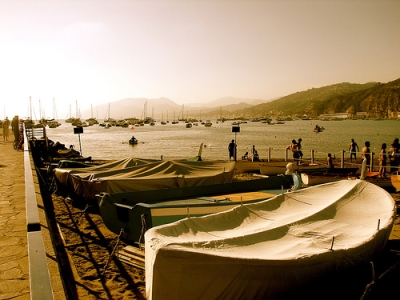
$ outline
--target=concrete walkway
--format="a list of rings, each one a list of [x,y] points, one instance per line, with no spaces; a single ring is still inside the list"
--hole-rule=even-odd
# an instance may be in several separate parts
[[[29,269],[28,264],[27,231],[26,224],[25,193],[23,151],[17,151],[13,149],[13,137],[10,135],[9,141],[0,141],[0,246],[0,299],[30,299]]]
[[[31,298],[30,293],[29,262],[28,256],[27,233],[25,192],[24,161],[24,151],[16,151],[13,147],[13,141],[14,137],[11,133],[8,141],[4,141],[1,135],[0,148],[0,299],[15,299],[22,300]],[[53,247],[48,228],[36,175],[33,171],[33,180],[34,180],[42,233],[44,243],[54,299],[66,299],[64,290],[61,279],[56,256]]]

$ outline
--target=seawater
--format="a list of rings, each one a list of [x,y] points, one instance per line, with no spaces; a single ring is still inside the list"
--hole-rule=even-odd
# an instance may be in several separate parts
[[[83,134],[74,134],[73,126],[68,123],[62,123],[59,127],[47,130],[48,137],[53,141],[62,143],[68,147],[72,145],[85,156],[90,156],[94,159],[122,159],[127,157],[157,159],[179,159],[192,157],[197,155],[201,146],[203,160],[228,160],[228,143],[235,138],[237,145],[237,156],[238,160],[246,151],[250,152],[253,144],[257,150],[261,159],[266,159],[270,150],[272,160],[285,158],[285,148],[291,143],[292,139],[302,138],[302,147],[306,159],[311,157],[311,150],[313,150],[315,159],[325,159],[328,152],[332,153],[336,158],[340,157],[342,150],[348,151],[348,145],[353,137],[361,149],[366,141],[371,142],[371,151],[378,154],[382,143],[387,143],[388,149],[395,138],[400,137],[400,123],[396,120],[351,120],[331,121],[309,120],[293,120],[280,124],[270,125],[259,122],[240,123],[240,132],[232,132],[232,121],[219,122],[213,121],[211,128],[200,124],[188,129],[183,121],[176,124],[168,123],[162,126],[159,122],[153,126],[146,124],[142,126],[131,126],[127,128],[113,126],[108,129],[98,125],[83,127]],[[136,145],[129,145],[128,141],[133,134],[140,142]],[[316,124],[326,129],[322,132],[316,133],[313,130]]]

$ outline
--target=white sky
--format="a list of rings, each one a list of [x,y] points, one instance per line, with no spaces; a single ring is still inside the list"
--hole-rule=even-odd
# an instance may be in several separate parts
[[[48,0],[0,0],[0,117],[28,116],[30,99],[34,110],[39,114],[39,105],[45,117],[53,117],[53,101],[59,118],[66,117],[71,104],[75,110],[76,101],[81,110],[126,98],[153,98],[166,97],[179,104],[207,102],[223,97],[255,98],[268,100],[311,88],[343,82],[364,83],[371,81],[387,82],[400,78],[400,1],[396,0],[324,0],[237,0],[223,1],[165,0],[161,1],[143,0],[70,0],[66,1]]]

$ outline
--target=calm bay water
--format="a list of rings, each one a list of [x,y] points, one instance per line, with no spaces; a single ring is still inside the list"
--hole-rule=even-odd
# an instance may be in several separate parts
[[[129,157],[158,159],[162,156],[166,159],[181,159],[196,156],[202,142],[202,160],[228,160],[227,148],[230,141],[236,138],[239,159],[243,153],[250,150],[254,144],[262,160],[267,158],[268,148],[272,147],[271,158],[285,158],[285,149],[290,143],[292,139],[302,138],[302,145],[305,159],[310,157],[311,150],[315,150],[315,159],[324,159],[329,152],[339,157],[342,150],[347,151],[351,138],[355,139],[361,149],[365,141],[370,141],[372,151],[378,154],[382,143],[387,143],[388,147],[396,137],[400,137],[400,123],[395,120],[354,120],[332,121],[304,120],[288,121],[283,124],[270,125],[258,122],[249,122],[240,124],[240,133],[232,133],[232,121],[220,122],[213,121],[212,127],[205,127],[201,125],[186,128],[185,123],[172,124],[162,125],[158,123],[154,126],[146,125],[132,128],[113,127],[106,129],[100,126],[96,125],[83,128],[83,134],[74,134],[72,124],[64,123],[57,128],[47,130],[49,138],[55,142],[63,143],[67,146],[74,145],[76,150],[81,150],[83,156],[91,156],[95,159],[121,159]],[[139,144],[129,146],[128,141],[133,135],[139,140]],[[326,129],[318,134],[313,131],[316,124]]]

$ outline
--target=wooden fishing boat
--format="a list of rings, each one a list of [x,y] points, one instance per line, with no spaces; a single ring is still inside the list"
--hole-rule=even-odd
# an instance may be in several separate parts
[[[283,174],[287,171],[287,167],[292,166],[295,168],[295,164],[294,163],[282,161],[283,162],[263,162],[259,163],[259,173],[262,175],[266,175],[270,176],[272,175]]]
[[[94,201],[96,195],[102,192],[111,193],[131,192],[149,190],[156,190],[192,186],[201,186],[218,183],[227,183],[232,181],[234,169],[234,162],[198,161],[198,156],[189,160],[165,160],[149,162],[145,159],[142,164],[140,160],[132,161],[128,159],[118,162],[114,162],[108,165],[94,168],[65,169],[55,168],[54,173],[55,181],[58,189],[64,190],[67,189],[71,196],[82,197],[89,201]],[[137,162],[136,166],[131,164]]]
[[[349,177],[345,174],[333,173],[317,172],[313,172],[311,173],[302,173],[300,174],[302,182],[305,186],[311,186],[325,183],[337,181],[346,179]]]
[[[367,172],[365,177],[363,179],[378,186],[386,189],[389,188],[393,188],[393,185],[390,177],[379,177],[379,172]]]
[[[266,178],[229,183],[166,189],[159,190],[112,194],[102,193],[96,196],[102,218],[107,228],[118,235],[123,230],[123,238],[132,242],[143,242],[143,233],[151,227],[173,222],[189,216],[199,216],[223,211],[242,204],[264,200],[293,188],[300,188],[300,178],[283,175]]]
[[[260,166],[260,174],[265,175],[290,174],[297,172],[300,173],[321,172],[325,172],[329,173],[333,170],[325,165],[319,164],[302,164],[298,165],[294,163],[290,162],[266,162],[264,163],[260,163],[259,168]],[[354,172],[358,170],[358,168],[337,168],[333,171],[339,173],[345,173]]]
[[[237,160],[235,164],[235,168],[238,172],[243,173],[260,173],[260,164],[264,163],[261,161],[241,160]],[[282,174],[284,173],[279,173]],[[278,174],[273,174],[276,175]]]
[[[300,295],[300,291],[310,294],[322,284],[332,285],[328,291],[337,289],[336,281],[359,266],[368,266],[372,258],[383,250],[390,234],[396,214],[394,199],[382,188],[362,180],[342,180],[282,194],[261,202],[239,205],[230,210],[201,217],[191,217],[173,223],[151,228],[145,234],[146,295],[148,300],[170,299],[290,299]]]
[[[400,191],[400,175],[398,174],[393,174],[391,175],[390,176],[391,182],[393,186],[396,190],[396,191]]]

